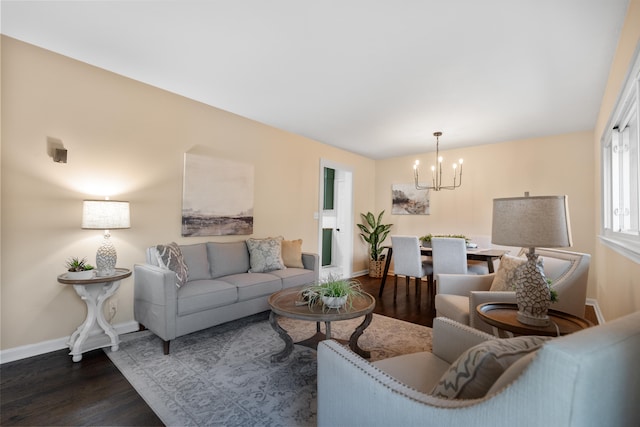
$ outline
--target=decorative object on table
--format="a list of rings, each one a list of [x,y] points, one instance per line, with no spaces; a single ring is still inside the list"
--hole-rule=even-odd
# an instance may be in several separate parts
[[[370,212],[366,214],[361,213],[362,224],[357,224],[361,232],[360,234],[365,242],[369,244],[369,253],[370,257],[369,264],[369,276],[375,278],[379,278],[383,276],[384,263],[385,257],[383,250],[382,244],[388,235],[393,224],[382,224],[382,218],[385,211],[384,210],[376,217]]]
[[[117,258],[116,250],[110,239],[110,230],[115,229],[125,229],[130,228],[130,210],[128,201],[107,200],[84,200],[83,206],[82,229],[104,230],[104,237],[102,245],[97,249],[96,260],[97,276],[101,277],[114,275]]]
[[[94,267],[90,264],[88,264],[86,258],[81,258],[73,257],[66,261],[65,266],[67,269],[66,277],[70,279],[79,280],[84,280],[93,278],[95,273]]]
[[[468,247],[470,243],[468,238],[464,235],[458,234],[450,234],[444,235],[446,234],[435,235],[429,234],[424,236],[420,237],[421,245],[424,247],[431,247],[431,239],[434,237],[455,238],[459,238],[464,239],[467,244]]]
[[[191,236],[248,235],[253,234],[254,172],[253,164],[239,162],[190,153],[185,153],[184,162],[184,183],[182,209],[182,236],[187,237]]]
[[[436,191],[445,190],[451,190],[460,187],[462,179],[462,170],[463,158],[459,159],[458,163],[453,163],[453,184],[448,186],[442,185],[442,167],[443,157],[439,155],[439,137],[442,136],[442,132],[435,132],[433,134],[436,138],[436,157],[437,165],[431,165],[431,185],[420,184],[419,177],[419,162],[417,159],[414,165],[414,182],[416,190],[432,190]]]
[[[536,247],[554,248],[572,246],[567,196],[543,196],[529,197],[528,191],[523,197],[493,199],[492,244],[528,248],[527,262],[517,268],[515,276],[516,300],[518,307],[517,319],[526,325],[545,326],[549,324],[547,312],[551,302],[551,293],[549,285],[544,275],[543,268],[538,262],[538,256],[535,252]]]
[[[413,184],[392,184],[392,215],[430,215],[430,191],[418,191]]]
[[[311,306],[322,303],[324,307],[338,309],[347,305],[351,306],[353,297],[363,294],[360,282],[354,279],[341,279],[330,275],[327,279],[317,284],[304,287],[301,291],[301,296],[306,303]]]

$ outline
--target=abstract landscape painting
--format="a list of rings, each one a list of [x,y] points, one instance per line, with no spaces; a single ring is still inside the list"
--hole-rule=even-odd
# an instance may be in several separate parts
[[[392,214],[401,215],[430,215],[430,190],[417,190],[414,184],[392,184]]]
[[[186,153],[184,161],[184,171],[182,217],[182,236],[251,235],[253,230],[254,170],[253,165],[202,155]]]

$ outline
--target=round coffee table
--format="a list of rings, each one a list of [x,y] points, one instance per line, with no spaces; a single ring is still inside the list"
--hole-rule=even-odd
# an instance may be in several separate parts
[[[520,335],[532,335],[555,336],[566,335],[594,325],[591,322],[585,319],[560,311],[549,309],[548,313],[551,323],[547,326],[536,326],[526,325],[518,321],[516,316],[518,309],[517,304],[495,302],[497,303],[486,303],[478,305],[476,309],[479,316],[487,323],[495,328],[501,329],[510,333]]]
[[[359,296],[352,298],[352,304],[339,309],[330,309],[320,305],[309,306],[303,302],[300,293],[305,286],[298,286],[279,291],[271,295],[268,300],[271,311],[269,320],[272,327],[285,342],[285,347],[282,351],[271,356],[271,362],[280,362],[290,355],[293,350],[294,342],[285,329],[280,326],[277,321],[277,315],[295,319],[316,322],[316,334],[308,339],[294,343],[316,349],[319,341],[331,338],[331,322],[351,319],[364,316],[364,320],[355,330],[348,341],[350,348],[362,357],[369,358],[371,352],[361,349],[358,345],[357,341],[372,321],[375,300],[373,296],[364,292]],[[325,322],[326,334],[320,331],[320,322]],[[346,344],[347,340],[337,340]]]

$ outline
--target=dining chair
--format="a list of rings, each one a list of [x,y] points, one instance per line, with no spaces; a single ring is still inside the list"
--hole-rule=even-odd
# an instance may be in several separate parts
[[[462,238],[434,237],[431,242],[432,248],[433,269],[434,277],[438,274],[487,274],[488,272],[486,265],[474,264],[469,264],[467,257],[466,241]]]
[[[409,295],[410,280],[412,276],[415,280],[417,300],[419,304],[420,298],[422,278],[427,276],[427,281],[428,287],[432,287],[433,269],[431,262],[423,258],[421,253],[419,240],[417,236],[397,236],[391,236],[394,262],[394,301],[396,301],[398,277],[400,275],[404,275],[406,279],[406,294]]]

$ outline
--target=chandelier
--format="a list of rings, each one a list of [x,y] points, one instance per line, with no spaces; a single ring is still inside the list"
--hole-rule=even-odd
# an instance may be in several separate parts
[[[443,157],[439,155],[439,138],[442,134],[442,132],[434,132],[433,134],[436,138],[436,153],[437,165],[431,165],[432,179],[432,185],[419,185],[419,162],[417,159],[413,167],[414,171],[415,188],[419,190],[432,190],[436,191],[445,190],[452,190],[461,186],[463,158],[459,159],[459,162],[453,164],[453,184],[448,186],[442,185],[442,167]]]

